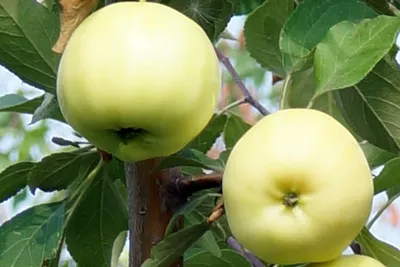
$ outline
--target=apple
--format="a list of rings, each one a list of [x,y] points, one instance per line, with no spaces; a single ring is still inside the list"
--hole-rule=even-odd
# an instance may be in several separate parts
[[[343,255],[343,256],[328,262],[308,264],[306,267],[386,267],[382,263],[375,259],[374,258],[362,255]]]
[[[62,55],[58,69],[57,82],[57,95],[61,111],[69,125],[94,145],[124,161],[139,161],[151,158],[167,156],[180,150],[203,130],[212,117],[219,99],[222,80],[219,63],[213,45],[201,27],[193,20],[174,9],[162,4],[149,2],[119,2],[99,9],[86,18],[72,34]]]
[[[223,177],[223,194],[226,217],[233,236],[247,249],[264,261],[275,264],[292,264],[328,261],[338,257],[359,233],[365,224],[371,211],[374,190],[372,177],[368,163],[357,141],[345,127],[328,114],[316,110],[299,108],[281,110],[262,118],[243,135],[233,148],[227,162]]]

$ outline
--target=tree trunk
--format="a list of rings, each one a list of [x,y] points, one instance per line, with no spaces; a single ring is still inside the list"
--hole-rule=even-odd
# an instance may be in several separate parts
[[[148,160],[137,163],[125,163],[125,173],[128,190],[129,214],[129,243],[130,241],[129,267],[140,267],[143,262],[150,257],[151,248],[163,238],[165,230],[176,208],[173,203],[177,203],[177,207],[181,201],[178,196],[173,200],[175,196],[168,193],[168,184],[172,182],[177,174],[172,170],[167,170],[159,171],[149,174],[152,169],[159,162],[160,159]],[[180,259],[175,264],[171,265],[175,267],[184,266]]]

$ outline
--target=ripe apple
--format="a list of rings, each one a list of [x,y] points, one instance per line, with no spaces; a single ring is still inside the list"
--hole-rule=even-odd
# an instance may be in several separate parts
[[[284,109],[263,118],[247,131],[235,145],[228,159],[223,178],[223,199],[228,223],[233,234],[244,247],[266,262],[277,264],[292,264],[328,261],[338,257],[359,233],[365,224],[372,208],[373,191],[373,181],[368,163],[358,143],[348,130],[332,117],[325,113],[310,109]]]
[[[328,262],[307,264],[307,267],[386,267],[382,263],[375,259],[374,258],[362,255],[343,255],[343,256]]]
[[[149,2],[119,2],[102,8],[85,19],[73,33],[62,55],[58,70],[57,83],[57,95],[62,113],[71,127],[97,147],[125,161],[138,161],[150,158],[167,156],[180,150],[202,131],[213,115],[220,96],[221,80],[219,62],[212,43],[199,25],[188,17],[174,9],[162,4]]]

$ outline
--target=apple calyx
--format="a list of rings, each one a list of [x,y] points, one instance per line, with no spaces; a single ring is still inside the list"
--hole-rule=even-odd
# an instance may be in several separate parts
[[[299,197],[297,193],[293,192],[288,192],[283,198],[283,204],[288,207],[293,207],[297,205],[298,203]]]
[[[122,128],[118,130],[115,131],[115,132],[122,141],[123,142],[126,144],[131,140],[136,137],[146,132],[147,131],[141,128],[136,128],[130,127],[128,128]]]

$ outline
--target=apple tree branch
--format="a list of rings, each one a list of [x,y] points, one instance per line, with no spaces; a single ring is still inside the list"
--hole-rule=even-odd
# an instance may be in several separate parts
[[[244,96],[244,100],[255,108],[263,115],[265,116],[270,114],[270,113],[266,108],[262,106],[260,102],[258,101],[252,96],[247,88],[239,76],[236,70],[233,66],[231,62],[228,57],[226,57],[218,48],[214,48],[217,56],[220,61],[225,67],[231,75],[239,88],[242,92]]]

